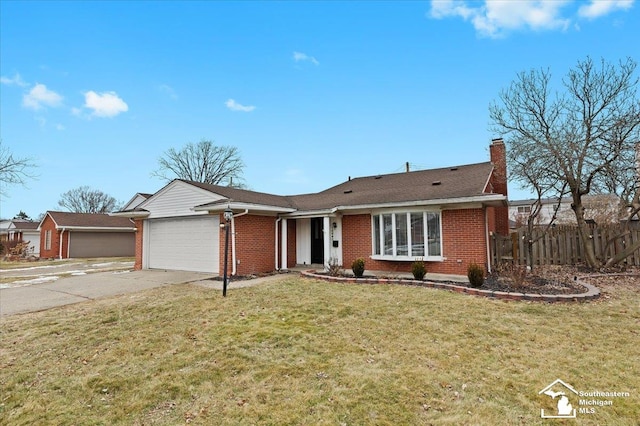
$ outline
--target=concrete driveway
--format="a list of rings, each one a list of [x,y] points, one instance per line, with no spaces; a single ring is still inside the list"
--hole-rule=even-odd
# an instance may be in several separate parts
[[[144,270],[140,271],[114,271],[91,273],[84,275],[64,277],[56,281],[8,288],[0,288],[0,316],[6,316],[15,314],[45,310],[54,307],[77,303],[84,301],[130,293],[152,288],[175,284],[193,282],[213,282],[208,280],[213,275],[200,273],[180,271]]]

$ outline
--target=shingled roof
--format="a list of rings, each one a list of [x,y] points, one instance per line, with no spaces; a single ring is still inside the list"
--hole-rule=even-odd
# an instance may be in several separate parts
[[[284,196],[182,180],[184,182],[222,196],[224,199],[205,206],[221,205],[229,203],[242,203],[277,207],[299,212],[326,210],[338,207],[347,208],[351,207],[406,203],[428,201],[432,203],[440,201],[444,203],[459,202],[473,198],[477,201],[492,196],[487,186],[494,168],[491,162],[401,173],[354,178],[318,193],[288,196]]]
[[[69,212],[48,211],[44,217],[49,216],[54,222],[57,228],[78,229],[84,228],[91,229],[135,230],[135,226],[129,218],[112,216],[105,214],[75,213]]]
[[[349,180],[319,193],[291,197],[298,210],[311,210],[333,208],[339,206],[351,207],[356,206],[387,204],[426,201],[461,199],[486,195],[485,190],[493,168],[490,162],[476,164],[392,174],[362,177]]]
[[[16,219],[12,220],[13,227],[15,228],[11,228],[12,232],[17,230],[22,231],[33,230],[37,230],[38,226],[39,226],[39,222],[24,220],[15,220]]]

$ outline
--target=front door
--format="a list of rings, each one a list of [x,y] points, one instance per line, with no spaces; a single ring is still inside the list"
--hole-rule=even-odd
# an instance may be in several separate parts
[[[323,218],[311,218],[311,264],[324,264],[324,249],[323,226]]]

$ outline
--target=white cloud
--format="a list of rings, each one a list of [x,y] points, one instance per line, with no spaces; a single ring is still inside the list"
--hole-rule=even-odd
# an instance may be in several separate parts
[[[234,99],[228,99],[225,103],[225,104],[229,110],[235,111],[250,112],[252,111],[257,107],[253,106],[245,106],[236,102]]]
[[[92,110],[92,115],[99,117],[113,117],[123,112],[128,111],[128,105],[114,92],[97,93],[93,91],[84,92],[85,100],[84,107]],[[77,115],[79,111],[74,108],[71,112]]]
[[[579,18],[598,18],[619,9],[627,10],[632,6],[634,0],[591,0],[588,4],[580,6],[576,13],[574,0],[521,0],[517,1],[499,0],[487,0],[480,2],[461,0],[432,0],[430,14],[431,18],[440,19],[457,17],[469,22],[473,25],[479,35],[489,37],[501,37],[510,31],[527,29],[532,30],[565,30],[569,28],[572,22]],[[568,6],[573,5],[573,10]]]
[[[158,87],[159,91],[165,94],[171,98],[171,99],[176,100],[178,97],[174,89],[168,85],[164,84],[163,84]]]
[[[44,84],[36,84],[28,93],[23,96],[23,106],[31,109],[38,110],[45,106],[52,107],[56,107],[61,105],[63,97],[54,91],[47,89]]]
[[[581,6],[578,11],[578,15],[585,18],[592,19],[598,18],[617,10],[627,10],[631,8],[635,0],[612,0],[608,1],[598,0],[592,0],[587,4]]]
[[[308,56],[307,54],[299,52],[294,52],[293,54],[293,58],[295,62],[310,62],[315,65],[319,65],[319,63],[316,59],[316,58],[312,56]]]
[[[13,77],[0,76],[0,82],[1,84],[10,85],[14,85],[22,87],[26,87],[29,85],[21,78],[20,74],[16,73]]]

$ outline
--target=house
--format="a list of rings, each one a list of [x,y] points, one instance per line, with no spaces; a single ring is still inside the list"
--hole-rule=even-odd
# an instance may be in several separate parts
[[[137,193],[120,209],[125,211],[134,209],[136,207],[151,196],[153,194],[143,193]]]
[[[334,261],[348,268],[357,257],[366,258],[366,269],[407,272],[416,259],[425,260],[429,272],[465,275],[469,263],[479,263],[490,269],[488,246],[491,233],[508,234],[508,219],[505,148],[500,138],[490,145],[491,162],[419,171],[354,178],[319,193],[289,196],[284,196],[175,179],[134,208],[111,215],[134,219],[136,230],[136,268],[189,270],[219,274],[224,268],[225,225],[230,227],[228,270],[233,274],[244,275],[290,268],[296,265],[327,265]],[[233,210],[233,218],[226,224],[222,213],[227,209]]]
[[[610,223],[617,223],[622,218],[621,213],[621,199],[614,194],[599,194],[595,195],[586,195],[581,198],[585,209],[585,218],[599,224]],[[565,197],[563,198],[547,198],[541,199],[541,209],[535,221],[535,225],[548,225],[556,213],[554,223],[558,225],[565,225],[576,224],[576,219],[575,214],[572,208],[572,197]],[[517,200],[509,202],[509,211],[510,227],[514,229],[525,226],[537,200],[535,199],[528,199],[526,200]]]
[[[131,220],[121,217],[113,217],[107,214],[96,214],[47,211],[37,228],[40,232],[40,257],[61,259],[68,258],[111,257],[129,257],[135,255],[135,225]]]
[[[7,233],[7,239],[9,242],[16,241],[29,242],[27,249],[29,255],[39,257],[40,247],[40,233],[38,229],[39,222],[25,220],[13,219],[8,226],[6,231]]]

